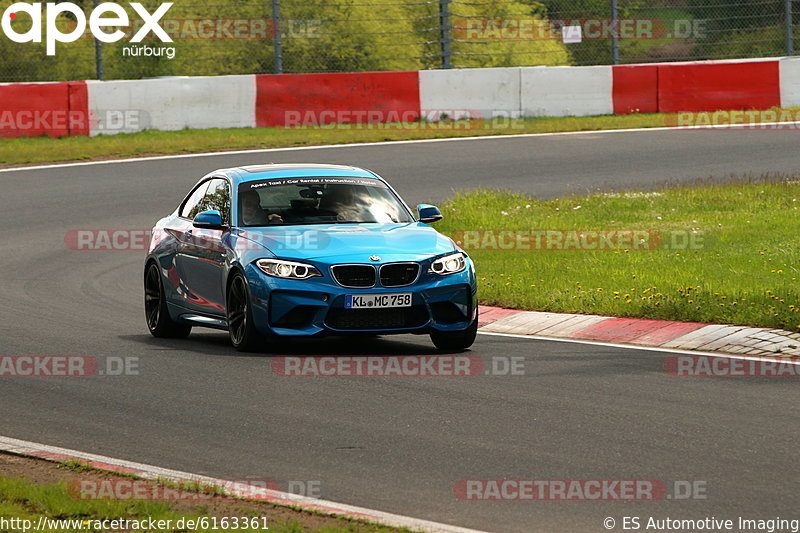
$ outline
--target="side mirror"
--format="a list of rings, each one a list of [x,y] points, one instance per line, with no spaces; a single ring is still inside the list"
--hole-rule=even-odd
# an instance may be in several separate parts
[[[193,220],[193,227],[198,228],[216,230],[226,229],[223,223],[221,213],[217,210],[210,210],[198,213]]]
[[[426,204],[417,204],[418,217],[419,221],[425,223],[431,223],[439,221],[443,218],[437,206]]]

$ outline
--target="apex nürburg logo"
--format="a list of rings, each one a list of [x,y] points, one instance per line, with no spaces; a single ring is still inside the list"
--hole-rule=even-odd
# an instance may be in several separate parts
[[[86,14],[79,6],[71,2],[54,3],[49,1],[45,6],[44,20],[46,49],[46,54],[50,56],[55,55],[56,42],[67,43],[76,41],[84,34],[87,26]],[[6,37],[15,43],[41,43],[43,38],[42,25],[43,6],[41,2],[33,3],[19,2],[11,5],[2,14],[0,25]],[[129,15],[121,5],[111,2],[104,2],[95,8],[89,16],[88,25],[92,35],[101,42],[108,43],[117,42],[125,36],[125,32],[113,28],[129,27]],[[141,42],[146,35],[151,32],[163,42],[174,42],[159,24],[160,20],[172,6],[172,2],[162,3],[152,15],[139,2],[130,2],[130,6],[143,19],[143,24],[139,30],[131,39],[132,44]],[[13,22],[21,12],[28,14],[32,21],[29,29],[22,33],[13,28]],[[67,32],[62,32],[55,23],[61,14],[70,14],[77,23]]]

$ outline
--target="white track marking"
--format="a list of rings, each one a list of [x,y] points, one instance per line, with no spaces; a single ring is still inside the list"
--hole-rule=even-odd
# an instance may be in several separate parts
[[[485,332],[479,330],[478,334],[483,335],[546,341],[583,344],[637,350],[652,351],[685,355],[708,356],[735,359],[757,361],[775,361],[795,365],[800,365],[800,360],[768,356],[755,356],[739,355],[716,352],[710,352],[664,348],[652,346],[637,345],[578,339],[565,338],[547,337],[532,335]]]
[[[20,455],[40,458],[36,454],[46,453],[94,462],[139,471],[133,474],[145,479],[181,482],[191,481],[219,487],[234,495],[263,496],[270,500],[278,500],[280,504],[296,506],[324,514],[362,519],[392,527],[401,527],[426,533],[485,533],[477,530],[445,524],[344,504],[288,493],[281,492],[228,481],[109,457],[7,437],[0,435],[0,451]]]

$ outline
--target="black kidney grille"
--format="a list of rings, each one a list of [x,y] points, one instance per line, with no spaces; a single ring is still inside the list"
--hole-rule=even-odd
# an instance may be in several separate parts
[[[332,267],[332,273],[338,283],[346,287],[371,287],[375,285],[376,277],[376,272],[374,267],[370,265],[337,265]]]
[[[383,265],[380,270],[380,276],[381,284],[385,287],[397,287],[411,284],[416,280],[420,267],[418,263],[398,263]]]

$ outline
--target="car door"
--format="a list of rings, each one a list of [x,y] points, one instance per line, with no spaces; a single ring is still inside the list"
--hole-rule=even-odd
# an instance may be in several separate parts
[[[184,232],[176,258],[177,269],[184,289],[184,307],[201,314],[208,315],[223,316],[225,307],[224,280],[226,249],[223,243],[223,236],[229,231],[194,228],[190,221],[197,213],[210,210],[217,210],[222,214],[223,224],[230,226],[230,210],[231,193],[228,181],[221,178],[213,178],[209,182],[202,198],[198,205],[187,213],[188,227]]]
[[[165,252],[162,256],[161,261],[165,274],[166,299],[172,304],[185,308],[189,305],[182,269],[185,265],[180,259],[180,253],[184,248],[187,241],[192,239],[192,234],[193,229],[192,220],[200,210],[206,192],[209,184],[209,179],[198,184],[189,194],[178,209],[177,215],[168,219],[164,227],[166,243],[164,247]]]

